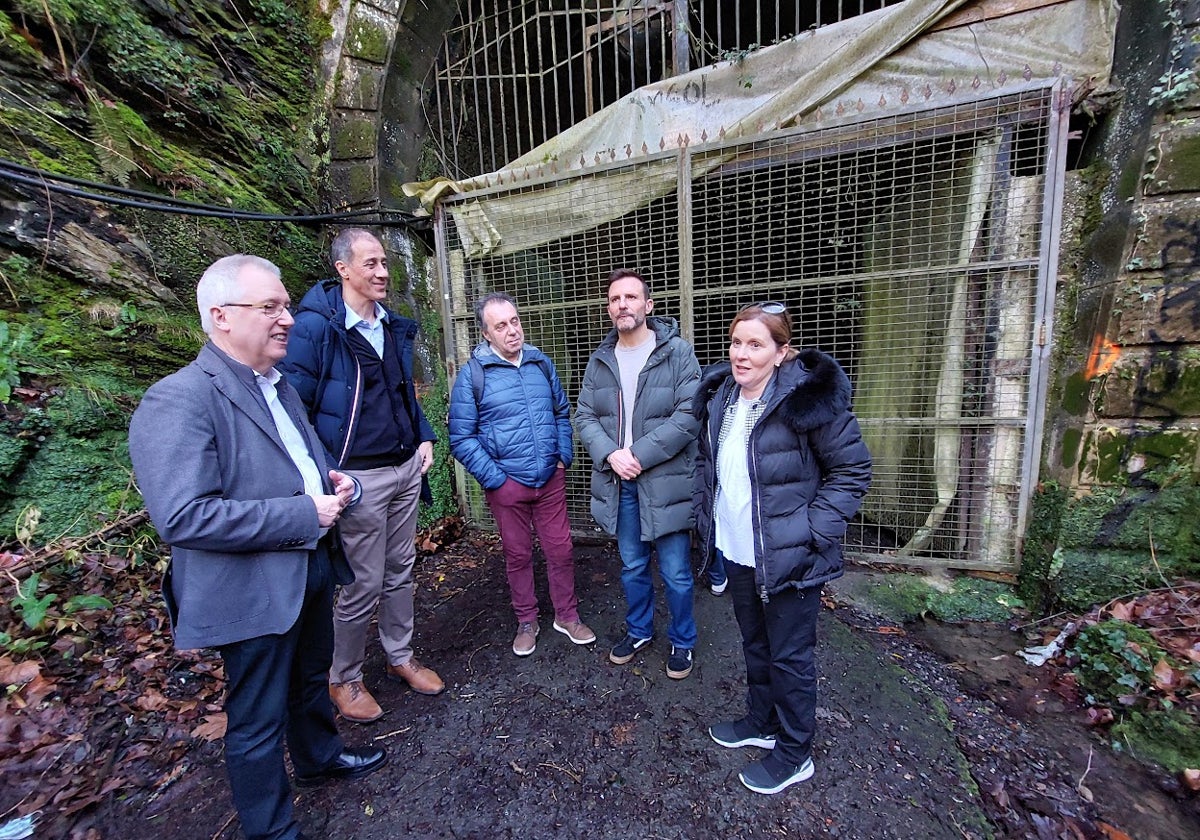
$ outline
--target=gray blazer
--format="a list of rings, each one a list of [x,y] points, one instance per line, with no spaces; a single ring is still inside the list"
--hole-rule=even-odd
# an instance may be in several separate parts
[[[130,453],[138,483],[156,531],[173,549],[163,587],[178,649],[209,647],[287,631],[297,619],[304,598],[310,552],[327,550],[336,583],[353,581],[334,528],[322,541],[315,505],[304,493],[303,481],[276,430],[275,424],[249,369],[233,360],[209,343],[191,364],[150,386],[133,416],[129,433]],[[326,466],[329,458],[306,418],[297,393],[282,379],[277,387],[281,402],[295,421],[319,467]]]

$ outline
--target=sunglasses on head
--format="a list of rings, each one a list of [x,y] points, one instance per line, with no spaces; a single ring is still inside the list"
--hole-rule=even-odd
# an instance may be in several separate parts
[[[787,310],[786,306],[782,303],[774,301],[763,301],[744,305],[738,312],[753,308],[757,308],[766,314],[775,315],[783,315]]]

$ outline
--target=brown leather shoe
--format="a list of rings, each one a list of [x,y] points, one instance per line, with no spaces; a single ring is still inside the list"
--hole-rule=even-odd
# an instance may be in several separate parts
[[[414,658],[403,664],[387,666],[387,675],[389,679],[400,682],[405,682],[414,691],[422,695],[433,696],[440,694],[446,689],[444,683],[437,673]]]
[[[358,680],[339,684],[330,683],[329,690],[331,699],[338,710],[344,718],[350,721],[360,723],[368,723],[376,720],[383,715],[383,710],[365,687],[362,681]]]

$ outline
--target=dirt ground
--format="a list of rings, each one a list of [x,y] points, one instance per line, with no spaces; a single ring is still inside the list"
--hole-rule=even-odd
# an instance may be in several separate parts
[[[666,678],[666,615],[660,611],[654,644],[626,667],[609,664],[607,649],[623,632],[623,603],[615,547],[608,544],[578,546],[577,581],[582,617],[600,636],[595,645],[579,647],[552,630],[546,613],[536,654],[520,660],[510,652],[514,626],[498,548],[486,538],[462,540],[419,560],[417,656],[440,672],[449,687],[441,697],[422,697],[383,679],[379,647],[370,648],[367,683],[388,713],[372,725],[341,724],[348,743],[382,742],[392,755],[389,766],[364,780],[296,791],[297,817],[312,838],[655,838],[1122,838],[1176,840],[1200,837],[1200,804],[1110,749],[1084,728],[1082,713],[1056,700],[1047,679],[1011,655],[1023,642],[1004,628],[921,626],[900,631],[829,591],[821,618],[819,727],[813,779],[770,798],[742,788],[736,773],[762,751],[721,749],[707,737],[706,726],[744,712],[744,672],[731,603],[697,588],[696,613],[701,636],[693,675],[679,682]],[[192,748],[170,785],[110,798],[74,826],[72,837],[241,839],[216,741]],[[550,603],[541,580],[542,608]]]

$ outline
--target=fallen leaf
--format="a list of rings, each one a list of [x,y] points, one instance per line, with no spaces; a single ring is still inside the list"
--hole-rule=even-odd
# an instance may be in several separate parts
[[[34,661],[26,661],[18,663],[14,663],[6,657],[0,659],[0,684],[21,686],[27,684],[40,675],[40,665]]]
[[[1133,616],[1133,602],[1117,602],[1111,607],[1110,612],[1113,618],[1125,621],[1129,621]]]
[[[1132,838],[1125,832],[1103,821],[1098,821],[1097,825],[1108,840],[1132,840]]]
[[[200,724],[193,728],[190,733],[192,737],[199,738],[209,741],[214,741],[224,737],[227,726],[227,716],[223,713],[218,713],[205,716]]]

